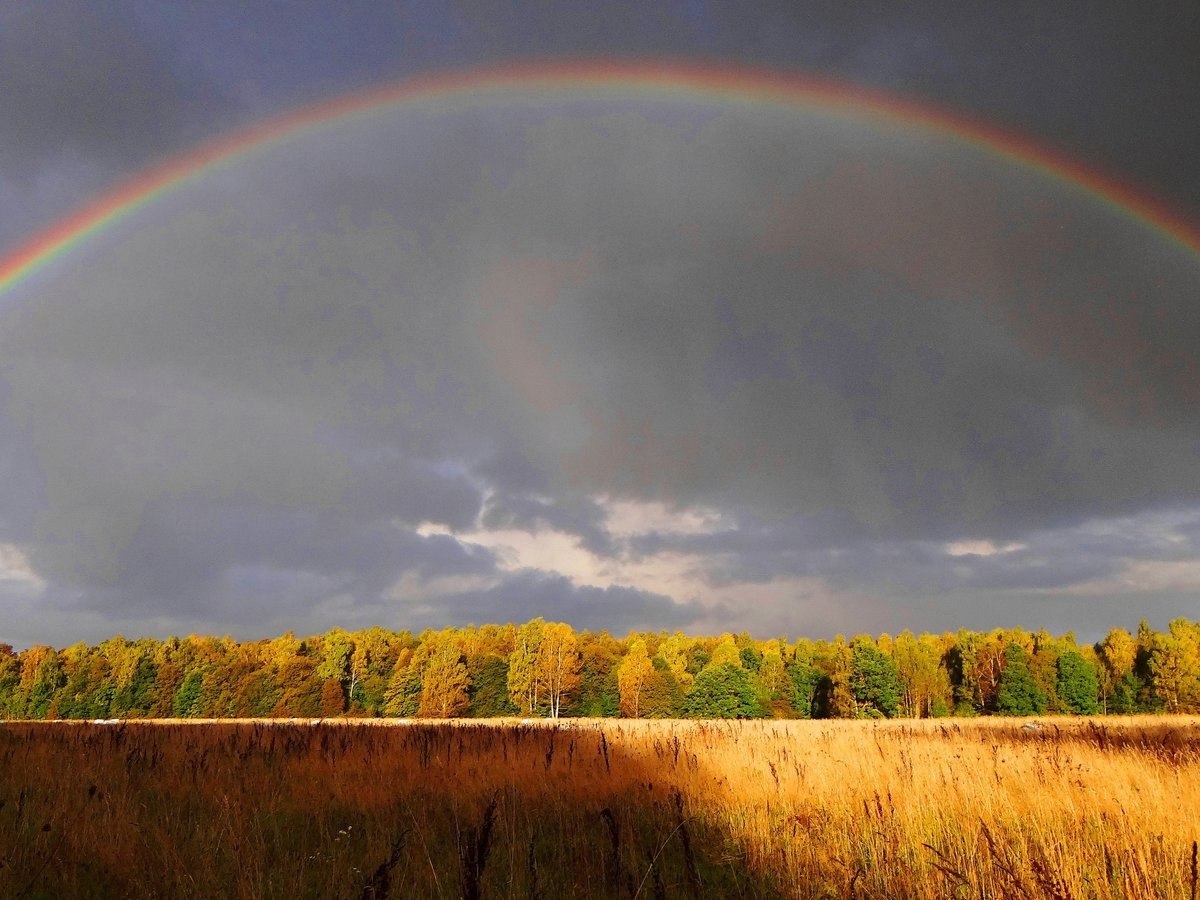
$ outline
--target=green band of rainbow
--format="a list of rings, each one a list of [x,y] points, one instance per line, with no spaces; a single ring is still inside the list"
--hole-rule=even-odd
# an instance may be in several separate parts
[[[1027,139],[953,113],[848,84],[769,71],[683,63],[579,62],[526,64],[433,75],[382,86],[312,105],[213,141],[148,169],[86,204],[17,247],[0,262],[0,296],[108,225],[148,204],[167,191],[205,173],[210,167],[310,128],[357,114],[419,101],[427,102],[514,91],[574,92],[591,89],[616,90],[660,96],[674,93],[716,101],[748,102],[873,114],[941,133],[1076,186],[1126,216],[1147,225],[1187,251],[1200,256],[1200,228],[1147,195],[1080,162]]]

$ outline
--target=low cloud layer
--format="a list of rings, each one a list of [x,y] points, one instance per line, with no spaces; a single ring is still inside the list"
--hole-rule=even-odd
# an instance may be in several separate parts
[[[1200,261],[1144,226],[1062,183],[915,127],[793,110],[615,98],[583,104],[530,96],[512,104],[455,112],[405,110],[319,131],[229,165],[155,203],[17,290],[0,321],[0,472],[0,601],[19,611],[17,639],[56,641],[69,617],[92,639],[114,628],[260,632],[374,624],[408,628],[545,616],[620,632],[634,626],[797,634],[1070,622],[1190,612],[1178,600],[1200,577],[1194,541],[1200,514],[1194,323]]]

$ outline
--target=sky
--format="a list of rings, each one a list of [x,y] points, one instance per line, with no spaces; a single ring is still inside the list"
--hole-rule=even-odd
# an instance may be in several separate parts
[[[679,72],[740,72],[797,86],[793,97],[713,91],[689,76],[581,87],[560,76],[484,89],[485,74],[458,90],[332,118],[224,159],[70,246],[0,293],[0,642],[21,646],[193,632],[250,637],[376,626],[413,629],[547,617],[583,628],[823,637],[1022,626],[1096,640],[1112,627],[1200,617],[1200,350],[1200,6],[1173,1],[1146,12],[1036,3],[379,3],[12,0],[0,12],[0,267],[36,235],[140,173],[213,140],[334,98],[423,77],[589,62],[595,72],[669,63]],[[979,140],[983,128],[1044,152],[1041,163]],[[819,80],[856,99],[823,102],[802,88]],[[934,126],[938,116],[976,123],[975,137]]]

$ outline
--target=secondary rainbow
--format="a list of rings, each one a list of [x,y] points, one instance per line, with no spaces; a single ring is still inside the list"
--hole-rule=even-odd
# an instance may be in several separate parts
[[[144,171],[88,203],[26,241],[0,261],[0,296],[96,233],[150,203],[173,188],[197,178],[216,165],[310,129],[365,113],[411,103],[446,101],[521,92],[577,93],[592,90],[617,91],[659,97],[678,96],[710,102],[756,103],[811,108],[847,114],[872,114],[940,133],[1068,183],[1088,193],[1125,216],[1141,222],[1200,258],[1200,229],[1162,203],[1080,161],[1021,136],[956,113],[845,83],[766,70],[683,63],[576,62],[516,65],[432,75],[381,86],[308,106],[202,145]]]

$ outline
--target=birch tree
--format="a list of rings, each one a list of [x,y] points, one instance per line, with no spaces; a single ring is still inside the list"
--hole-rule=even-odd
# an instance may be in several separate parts
[[[509,660],[508,685],[510,697],[514,705],[526,716],[534,715],[540,708],[541,697],[539,680],[537,676],[537,661],[545,621],[539,617],[519,627],[515,636],[514,647]]]
[[[535,680],[541,683],[541,693],[548,705],[550,718],[559,719],[563,700],[570,696],[578,689],[581,679],[581,658],[577,638],[571,626],[565,623],[549,623],[544,626],[535,659],[534,674]]]
[[[647,682],[653,672],[653,666],[648,654],[645,641],[640,639],[634,641],[629,651],[619,665],[618,672],[618,688],[620,696],[620,709],[623,716],[637,718],[640,713],[642,696]]]

